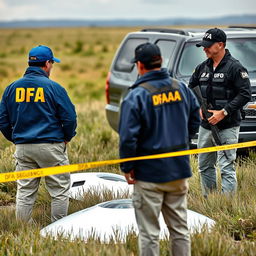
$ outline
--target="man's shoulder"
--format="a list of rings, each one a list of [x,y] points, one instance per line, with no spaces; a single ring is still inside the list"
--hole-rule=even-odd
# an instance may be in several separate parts
[[[146,83],[140,83],[142,84],[138,84],[134,87],[131,87],[129,90],[128,94],[127,94],[126,98],[131,99],[140,98],[145,96],[145,95],[149,94],[149,92],[143,85]]]
[[[5,94],[19,86],[21,86],[22,83],[24,78],[20,78],[20,79],[14,81],[5,88],[4,93]]]
[[[55,91],[65,91],[64,87],[57,82],[52,80],[48,78],[47,79],[45,86],[50,88],[51,89]]]
[[[52,85],[54,85],[54,86],[63,88],[59,83],[55,81],[48,78],[48,82]]]
[[[21,85],[19,84],[23,83],[24,79],[24,77],[22,77],[14,81],[9,85],[8,84],[7,89],[8,87],[12,87],[17,85]]]
[[[138,84],[132,88],[132,91],[134,91],[134,94],[145,95],[151,94],[155,92],[158,88],[161,88],[161,86],[165,87],[169,85],[171,85],[175,82],[172,80],[176,80],[174,81],[179,84],[181,83],[177,80],[169,77],[168,78],[162,79],[154,79],[143,82],[142,82]]]
[[[25,75],[21,80],[24,82],[28,81],[26,80],[28,79],[34,83],[35,83],[35,85],[47,87],[47,86],[51,86],[63,88],[60,84],[53,80],[49,78],[50,77],[43,74],[38,74],[40,75],[35,75],[31,77],[29,77]]]
[[[146,87],[152,85],[152,84],[151,80],[147,80],[149,81],[144,81],[136,83],[129,88],[129,92],[133,95],[139,94],[144,92],[149,90],[145,89],[148,88]]]
[[[25,76],[15,81],[9,85],[8,84],[7,89],[8,87],[25,86],[29,80],[29,82],[34,82],[36,85],[39,81],[43,87],[44,84],[45,86],[50,85],[54,85],[54,86],[63,88],[60,84],[52,80],[47,77],[43,76],[37,77],[34,78],[34,80],[30,78],[29,79]]]
[[[241,63],[239,60],[231,56],[232,57],[228,60],[230,61],[231,67],[233,70],[246,70],[246,69]]]
[[[132,104],[134,107],[141,102],[145,102],[149,95],[150,95],[150,91],[145,88],[146,87],[140,86],[146,83],[144,82],[145,83],[140,83],[135,85],[135,86],[130,87],[128,94],[125,97],[123,102],[125,102],[125,104]]]
[[[225,57],[227,58],[226,65],[230,65],[232,69],[233,68],[244,68],[240,61],[233,56],[230,52],[228,52],[229,54]]]
[[[241,64],[239,60],[235,58],[231,55],[230,55],[226,64],[227,65],[229,65],[228,71],[229,75],[232,79],[237,79],[237,76],[241,77],[243,79],[248,79],[249,77],[249,75],[247,69]]]
[[[211,60],[207,59],[205,60],[196,66],[196,70],[198,70],[206,66],[207,64],[208,66],[210,61]]]
[[[206,67],[209,65],[209,59],[206,59],[206,60],[197,65],[193,72],[193,74],[197,76],[197,74],[198,76],[201,71],[202,73],[205,68]]]

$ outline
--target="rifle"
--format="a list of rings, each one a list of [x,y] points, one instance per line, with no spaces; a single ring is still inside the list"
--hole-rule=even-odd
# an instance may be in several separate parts
[[[213,115],[212,113],[208,112],[208,107],[212,108],[212,106],[211,104],[207,104],[207,100],[204,98],[202,96],[200,87],[198,85],[192,89],[196,96],[198,100],[201,107],[204,118],[207,120]],[[215,125],[213,125],[208,122],[210,125],[211,130],[213,138],[214,138],[215,143],[219,146],[223,145],[221,141],[220,135],[219,134],[219,130],[217,126]],[[228,158],[228,157],[225,151],[223,151],[223,152],[225,156],[227,160]]]

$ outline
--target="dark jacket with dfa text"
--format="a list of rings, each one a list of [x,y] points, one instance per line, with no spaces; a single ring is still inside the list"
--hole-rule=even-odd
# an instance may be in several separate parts
[[[169,74],[165,68],[158,71],[151,71],[145,74],[137,80],[124,100],[121,107],[121,112],[119,128],[120,142],[120,157],[123,158],[163,153],[188,149],[189,140],[198,130],[200,124],[199,107],[197,100],[191,90],[182,83],[170,78]],[[178,157],[128,162],[122,164],[121,168],[123,172],[129,172],[134,169],[136,180],[159,183],[191,177],[191,171],[189,161],[189,156]]]
[[[0,107],[0,129],[6,138],[16,144],[31,143],[47,143],[69,141],[75,136],[76,122],[76,114],[74,106],[71,102],[64,88],[57,83],[49,79],[47,73],[39,67],[28,67],[23,78],[19,79],[7,87],[3,95]]]

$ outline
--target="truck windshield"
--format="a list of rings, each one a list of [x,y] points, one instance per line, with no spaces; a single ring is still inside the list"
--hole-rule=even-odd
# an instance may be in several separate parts
[[[232,56],[240,61],[242,65],[246,68],[251,75],[255,76],[256,70],[256,38],[244,38],[240,39],[228,39],[226,48],[228,48]],[[179,63],[178,70],[178,75],[182,77],[190,77],[197,65],[204,61],[206,57],[202,47],[195,47],[196,42],[186,43]]]

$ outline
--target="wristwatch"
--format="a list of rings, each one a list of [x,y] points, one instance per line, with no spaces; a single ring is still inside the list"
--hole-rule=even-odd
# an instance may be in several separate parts
[[[228,115],[228,113],[224,108],[222,109],[224,116],[226,116]]]

